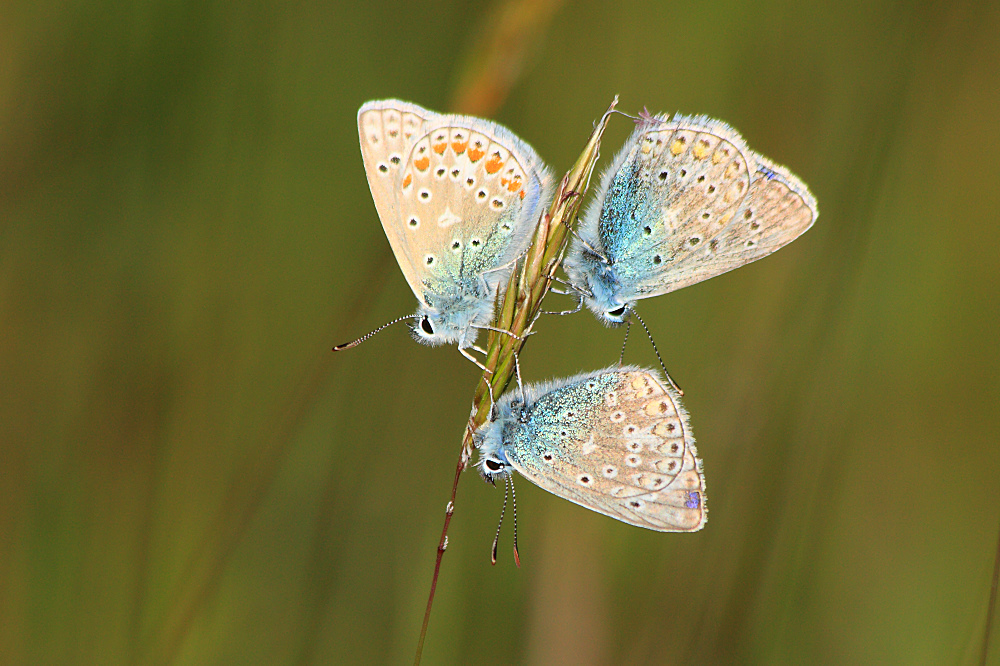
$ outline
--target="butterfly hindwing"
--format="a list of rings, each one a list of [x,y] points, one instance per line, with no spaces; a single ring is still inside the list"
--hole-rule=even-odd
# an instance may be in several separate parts
[[[550,179],[546,168],[531,148],[502,128],[484,120],[449,115],[414,142],[397,176],[397,202],[403,246],[413,273],[426,293],[442,293],[456,286],[467,291],[475,289],[479,281],[486,278],[489,293],[503,276],[497,269],[508,265],[528,248],[544,190]]]
[[[675,392],[652,371],[625,366],[591,373],[533,390],[524,423],[515,418],[504,427],[505,451],[511,465],[532,482],[565,499],[631,524],[660,531],[695,531],[703,527],[706,517],[703,474],[686,415]]]
[[[681,257],[668,274],[637,282],[635,286],[635,295],[654,295],[676,290],[711,278],[762,258],[787,245],[810,228],[817,214],[816,202],[806,186],[785,168],[771,162],[759,155],[755,155],[756,171],[751,179],[749,191],[736,212],[721,230],[695,250]]]
[[[406,241],[400,221],[399,206],[397,199],[397,177],[415,141],[426,133],[426,125],[442,116],[410,103],[395,100],[367,102],[358,112],[359,139],[367,178],[379,218],[404,277],[415,294],[420,299],[422,287],[406,248]]]

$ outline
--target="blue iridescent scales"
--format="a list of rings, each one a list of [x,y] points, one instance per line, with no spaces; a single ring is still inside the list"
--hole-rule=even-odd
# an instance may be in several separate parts
[[[625,321],[637,301],[683,288],[767,256],[796,239],[812,225],[818,214],[815,199],[803,182],[785,168],[750,150],[737,132],[724,123],[704,117],[654,116],[642,115],[635,130],[602,178],[595,201],[582,217],[577,236],[572,242],[563,265],[572,283],[582,294],[583,303],[604,323],[617,326]]]
[[[631,366],[613,367],[525,388],[526,404],[521,404],[521,393],[513,390],[497,402],[497,416],[476,433],[480,456],[478,468],[486,480],[494,480],[514,470],[543,489],[585,507],[630,524],[659,531],[691,532],[702,528],[707,517],[704,477],[687,416],[675,391],[655,371]]]

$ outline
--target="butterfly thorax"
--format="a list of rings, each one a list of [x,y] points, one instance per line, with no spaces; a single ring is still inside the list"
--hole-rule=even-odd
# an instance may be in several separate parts
[[[450,295],[431,298],[416,311],[412,333],[417,341],[432,346],[447,344],[456,344],[461,348],[467,348],[474,344],[478,334],[478,327],[488,326],[493,316],[493,304],[478,293],[459,292]]]

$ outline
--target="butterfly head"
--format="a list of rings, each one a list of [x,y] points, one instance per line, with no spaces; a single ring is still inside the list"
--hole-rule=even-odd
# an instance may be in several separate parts
[[[494,422],[485,426],[480,430],[479,459],[477,463],[478,470],[485,481],[495,485],[496,479],[508,474],[511,467],[511,463],[506,454],[502,437],[502,428],[498,423]]]
[[[509,473],[509,462],[501,452],[497,452],[489,455],[481,454],[480,460],[477,464],[480,473],[484,480],[495,485],[496,479]]]
[[[593,312],[598,319],[607,326],[616,327],[626,322],[633,305],[622,297],[619,285],[613,274],[609,270],[608,274],[598,273],[589,282],[590,292],[582,296],[584,305]]]
[[[459,297],[421,305],[414,316],[412,328],[412,335],[417,341],[430,346],[437,346],[447,344],[457,344],[464,349],[475,343],[477,327],[488,323],[492,310],[490,302],[466,296]]]

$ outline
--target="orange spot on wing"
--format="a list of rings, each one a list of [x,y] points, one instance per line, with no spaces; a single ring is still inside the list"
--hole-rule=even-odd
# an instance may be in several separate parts
[[[511,179],[507,189],[511,192],[516,192],[521,186],[521,181],[520,177],[516,177]]]
[[[467,141],[463,142],[455,141],[451,143],[453,149],[456,154],[462,154],[466,149],[468,145]]]
[[[503,162],[500,158],[499,154],[495,153],[487,163],[485,167],[486,171],[490,174],[494,174],[498,172],[503,166]]]
[[[519,193],[519,195],[522,200],[525,198],[526,194],[525,190],[523,188]]]
[[[447,147],[447,142],[443,142],[433,146],[434,151],[439,154],[443,154]]]
[[[404,179],[402,186],[404,188],[408,187],[411,184],[412,180],[412,176],[411,174],[407,174]]]
[[[425,156],[414,161],[414,165],[417,169],[421,171],[425,171],[429,166],[430,162],[429,158]]]
[[[471,162],[475,162],[482,158],[486,153],[478,147],[473,147],[468,150],[468,157]]]

